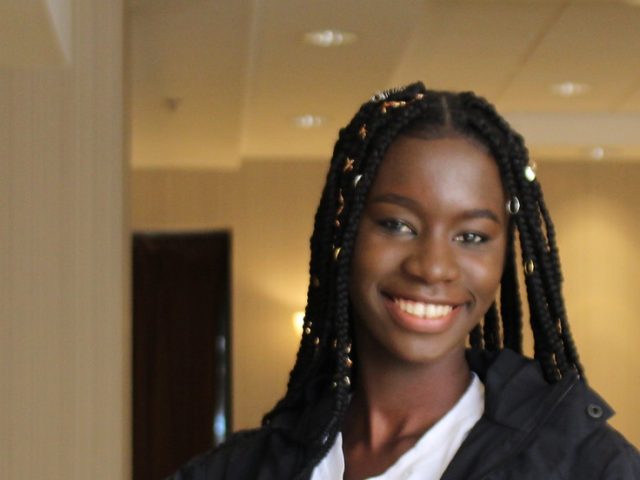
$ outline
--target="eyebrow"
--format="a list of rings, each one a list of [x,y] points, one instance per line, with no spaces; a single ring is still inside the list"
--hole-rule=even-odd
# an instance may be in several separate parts
[[[462,218],[467,219],[485,218],[491,220],[500,225],[502,225],[502,223],[496,214],[492,210],[488,209],[471,209],[473,210],[468,210],[463,213]]]
[[[413,209],[420,209],[421,207],[419,203],[410,198],[392,193],[387,193],[375,197],[370,200],[371,203],[390,203]],[[463,219],[473,219],[484,218],[493,221],[499,225],[503,225],[496,213],[490,209],[478,208],[480,209],[472,209],[466,210],[459,216]]]

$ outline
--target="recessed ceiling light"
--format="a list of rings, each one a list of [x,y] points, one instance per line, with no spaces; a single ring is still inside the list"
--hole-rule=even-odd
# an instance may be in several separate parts
[[[565,97],[569,97],[576,96],[584,94],[590,90],[590,86],[586,84],[567,81],[566,82],[558,83],[551,85],[551,90],[554,94]]]
[[[293,119],[294,123],[297,127],[307,129],[312,128],[319,127],[324,124],[325,118],[320,116],[309,114],[298,116]]]
[[[316,31],[308,32],[304,34],[304,42],[321,47],[332,47],[344,45],[352,42],[356,40],[356,35],[352,33],[338,30],[327,29]]]

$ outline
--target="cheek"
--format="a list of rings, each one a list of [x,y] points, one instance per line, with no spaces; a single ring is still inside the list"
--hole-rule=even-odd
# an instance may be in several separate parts
[[[372,234],[365,228],[356,240],[350,271],[349,289],[352,301],[361,302],[366,302],[376,297],[381,286],[397,273],[400,255],[402,255],[397,246],[393,247],[389,244],[389,240],[379,235]]]
[[[468,277],[468,281],[478,297],[478,301],[489,304],[493,301],[499,288],[504,266],[504,254],[497,254],[483,259],[469,262],[466,269]]]
[[[397,249],[392,248],[387,239],[370,231],[371,227],[368,222],[362,225],[361,230],[356,239],[354,250],[351,270],[353,275],[358,276],[361,281],[366,281],[381,274],[391,268],[397,256]]]
[[[385,282],[391,277],[396,276],[401,265],[404,254],[401,248],[396,245],[390,244],[388,240],[380,237],[368,237],[360,242],[356,242],[354,255],[351,268],[351,282],[358,282],[369,286],[374,283]]]

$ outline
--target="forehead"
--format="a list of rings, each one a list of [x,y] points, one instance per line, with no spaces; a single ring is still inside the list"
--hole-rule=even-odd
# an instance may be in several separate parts
[[[391,145],[387,151],[372,186],[371,195],[383,193],[395,193],[421,198],[426,202],[445,202],[450,201],[476,209],[480,204],[496,208],[504,203],[505,196],[501,178],[496,161],[483,145],[463,137],[449,137],[427,140],[411,136],[400,136]]]

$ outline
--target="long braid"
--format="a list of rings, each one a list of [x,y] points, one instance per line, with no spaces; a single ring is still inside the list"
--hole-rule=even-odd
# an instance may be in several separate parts
[[[551,275],[555,275],[555,281],[558,288],[552,290],[552,306],[559,320],[561,334],[567,359],[571,364],[575,365],[579,373],[583,375],[583,368],[580,362],[576,346],[571,334],[564,303],[559,286],[561,285],[563,280],[560,265],[558,249],[555,239],[555,229],[545,204],[541,201],[540,206],[540,210],[546,232],[548,256],[551,263],[549,269]],[[534,185],[540,198],[542,195],[539,184]]]
[[[495,110],[489,103],[471,93],[456,94],[426,90],[419,82],[402,89],[384,92],[364,104],[346,128],[340,131],[316,216],[311,241],[310,277],[303,336],[285,396],[263,420],[267,423],[282,410],[301,410],[320,395],[331,394],[332,408],[321,429],[308,439],[309,457],[299,477],[304,478],[332,446],[349,405],[351,388],[357,380],[357,366],[351,364],[357,348],[352,339],[352,318],[349,296],[349,274],[359,224],[370,188],[389,147],[399,135],[417,133],[424,139],[461,136],[474,139],[487,147],[497,163],[507,198],[518,202],[518,209],[512,207],[504,269],[501,280],[499,305],[494,302],[481,323],[471,331],[469,339],[472,349],[498,350],[504,347],[522,351],[522,304],[519,291],[515,239],[519,240],[532,328],[535,341],[535,354],[548,381],[554,382],[570,371],[582,371],[568,325],[561,292],[562,279],[554,229],[537,182],[525,176],[529,163],[528,154],[522,139]],[[319,385],[321,390],[310,395],[308,389]]]
[[[331,164],[314,222],[314,230],[310,242],[311,255],[310,264],[311,277],[308,289],[302,340],[297,355],[296,362],[290,376],[285,397],[263,418],[263,423],[267,423],[281,410],[298,406],[303,401],[304,389],[313,374],[318,374],[330,359],[326,348],[331,334],[332,323],[323,319],[330,317],[330,294],[329,281],[331,264],[330,259],[334,224],[335,202],[340,165],[339,160],[344,156],[343,152],[346,148],[348,129],[343,129],[340,133],[340,138],[334,149],[334,160]],[[315,317],[319,320],[314,322]]]
[[[481,350],[484,348],[483,337],[483,331],[482,326],[478,323],[471,331],[469,335],[469,343],[472,349]]]
[[[513,233],[511,233],[507,246],[508,251],[506,255],[503,275],[501,280],[500,303],[500,314],[503,322],[504,342],[504,346],[520,353],[522,352],[522,313],[515,255],[513,249]]]
[[[484,316],[483,331],[484,349],[488,351],[498,351],[501,347],[501,337],[499,328],[500,320],[498,310],[496,305],[494,302]]]

